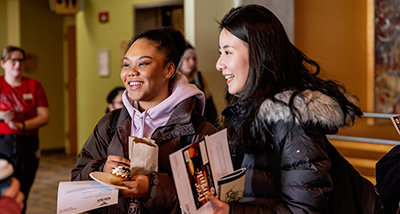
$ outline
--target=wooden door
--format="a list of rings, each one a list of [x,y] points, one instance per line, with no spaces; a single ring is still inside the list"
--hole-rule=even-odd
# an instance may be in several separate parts
[[[69,154],[77,154],[77,112],[76,107],[77,109],[76,100],[76,31],[75,26],[67,26],[67,42],[68,60],[67,58],[68,66],[68,89],[67,87],[68,93],[68,126],[69,150]]]

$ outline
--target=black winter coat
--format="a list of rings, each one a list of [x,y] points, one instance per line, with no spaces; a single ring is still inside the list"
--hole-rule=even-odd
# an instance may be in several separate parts
[[[259,109],[256,124],[265,124],[265,129],[270,131],[272,140],[269,144],[255,152],[241,154],[240,150],[231,144],[235,167],[247,167],[244,196],[240,201],[230,203],[230,213],[338,213],[346,209],[346,207],[337,211],[331,210],[330,194],[334,184],[331,172],[333,168],[337,173],[337,164],[331,162],[330,154],[332,149],[337,152],[326,139],[326,134],[336,133],[339,127],[348,125],[351,120],[347,115],[343,115],[340,105],[332,98],[317,91],[305,90],[294,98],[294,105],[300,115],[294,119],[288,105],[292,92],[286,91],[275,95],[275,101],[268,99],[263,102]],[[233,105],[226,108],[222,114],[230,121],[234,131],[240,128],[241,122],[240,118],[241,106]],[[341,183],[352,188],[350,183]],[[375,195],[371,195],[371,199],[375,202]],[[367,201],[363,206],[370,206]],[[358,213],[349,211],[344,213]]]

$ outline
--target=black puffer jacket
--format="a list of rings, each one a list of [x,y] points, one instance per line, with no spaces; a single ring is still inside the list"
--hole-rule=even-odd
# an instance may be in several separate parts
[[[294,98],[294,105],[301,115],[300,120],[293,117],[288,105],[292,92],[286,91],[275,96],[277,101],[265,100],[259,109],[257,123],[266,125],[271,132],[273,143],[272,148],[266,148],[251,154],[242,154],[234,149],[234,166],[247,167],[244,196],[242,200],[230,204],[230,213],[328,213],[329,201],[329,194],[333,187],[331,175],[331,161],[327,154],[326,139],[325,134],[330,133],[336,133],[339,127],[347,125],[352,120],[344,115],[338,103],[332,98],[317,91],[306,90]],[[234,128],[238,123],[240,106],[231,106],[224,110],[223,115],[228,118]]]
[[[159,147],[159,172],[152,172],[154,186],[152,186],[150,194],[142,204],[142,212],[155,213],[181,213],[173,179],[169,159],[169,154],[185,146],[217,131],[216,128],[206,121],[201,115],[194,111],[196,99],[192,97],[184,101],[177,105],[176,109],[165,125],[156,129],[152,135],[151,139],[155,140]],[[105,115],[98,123],[89,139],[82,150],[78,160],[72,171],[72,180],[76,181],[81,180],[90,180],[89,174],[94,171],[102,171],[104,165],[107,159],[108,155],[116,155],[124,157],[128,159],[128,138],[130,134],[131,126],[131,117],[124,106],[122,109],[111,112]],[[129,203],[129,198],[120,197],[117,205],[110,206],[100,209],[98,213],[127,213]],[[118,115],[118,127],[116,133],[110,138],[111,125],[114,115]]]

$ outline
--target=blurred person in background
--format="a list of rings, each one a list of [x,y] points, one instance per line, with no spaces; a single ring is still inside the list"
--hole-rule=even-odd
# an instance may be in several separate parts
[[[3,49],[0,63],[5,72],[4,76],[0,76],[0,154],[8,159],[16,169],[14,175],[20,182],[21,186],[21,190],[25,196],[24,205],[24,213],[26,209],[26,202],[38,168],[40,152],[39,149],[39,138],[38,136],[39,128],[47,124],[49,120],[49,107],[47,97],[41,83],[34,79],[22,76],[25,66],[26,57],[25,52],[22,48],[14,46],[8,46]]]
[[[201,72],[198,70],[197,66],[198,62],[197,55],[196,51],[192,45],[187,42],[185,50],[178,67],[178,71],[185,75],[189,82],[196,85],[199,89],[205,93],[206,100],[206,104],[203,116],[212,124],[217,127],[218,123],[218,115],[213,100],[212,95],[210,91],[206,81],[202,76]]]
[[[122,98],[122,94],[125,90],[125,88],[123,87],[116,87],[111,91],[110,92],[107,97],[107,101],[108,105],[107,106],[106,113],[107,113],[116,109],[122,108],[123,106]]]

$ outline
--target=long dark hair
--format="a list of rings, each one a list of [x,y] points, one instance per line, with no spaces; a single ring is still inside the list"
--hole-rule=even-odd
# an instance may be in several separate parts
[[[268,98],[274,100],[274,95],[285,90],[291,90],[294,92],[290,100],[289,105],[292,113],[296,112],[293,102],[295,96],[307,89],[320,91],[336,100],[340,105],[343,111],[343,121],[345,121],[346,115],[350,115],[353,122],[355,116],[362,116],[361,110],[347,99],[344,95],[345,89],[340,83],[319,78],[320,67],[317,62],[310,59],[290,42],[284,29],[280,21],[273,13],[263,6],[257,5],[248,5],[230,9],[232,10],[223,18],[220,24],[220,29],[226,29],[235,36],[248,44],[249,52],[249,72],[246,85],[246,89],[241,93],[236,95],[231,95],[227,92],[226,98],[229,106],[235,104],[241,105],[240,118],[243,118],[240,125],[241,128],[236,130],[232,129],[230,140],[237,143],[240,146],[253,149],[262,147],[271,140],[271,136],[267,127],[256,123],[256,119],[259,108],[263,101]],[[224,120],[224,125],[230,129],[231,125],[229,121]],[[293,114],[297,117],[301,117],[301,114]]]

